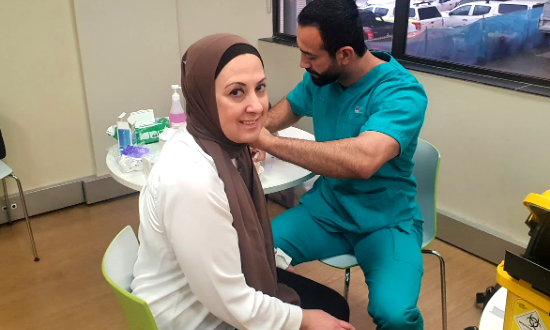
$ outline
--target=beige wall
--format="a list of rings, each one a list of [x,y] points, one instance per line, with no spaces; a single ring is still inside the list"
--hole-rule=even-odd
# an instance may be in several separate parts
[[[0,124],[7,148],[8,155],[5,160],[20,178],[25,191],[88,176],[95,172],[92,154],[90,134],[88,124],[72,4],[71,0],[53,0],[45,1],[33,0],[31,1],[2,1],[0,8]],[[10,185],[10,193],[15,191],[15,185]]]
[[[440,211],[506,239],[524,244],[528,239],[523,221],[527,214],[521,203],[528,192],[541,192],[550,187],[548,146],[544,135],[550,122],[549,99],[477,84],[414,72],[428,92],[430,102],[422,137],[434,143],[442,154],[438,201]],[[0,8],[0,30],[3,34],[0,54],[0,122],[8,149],[7,163],[19,174],[27,190],[89,176],[96,173],[94,161],[102,165],[104,154],[98,155],[92,151],[92,133],[89,125],[72,1],[67,0],[3,2]],[[170,63],[159,66],[166,72],[179,65],[179,57],[188,46],[203,35],[220,31],[241,34],[254,44],[259,37],[271,36],[271,14],[267,12],[266,2],[250,0],[234,1],[209,1],[208,6],[201,1],[177,0],[172,6],[169,1],[159,4],[159,12],[146,16],[146,2],[141,3],[136,12],[149,18],[150,23],[168,20],[165,26],[155,28],[156,33],[171,30],[166,51]],[[297,48],[259,42],[259,48],[265,62],[271,100],[274,104],[301,79],[303,72],[298,66],[299,54]],[[140,82],[134,85],[130,94],[123,83],[111,83],[109,91],[97,87],[95,98],[99,101],[104,92],[112,101],[120,94],[127,100],[111,112],[115,115],[136,96],[140,101],[130,107],[147,107],[140,96],[145,91]],[[156,79],[153,69],[133,66],[109,75],[109,71],[93,63],[91,68],[113,80],[125,75],[138,79],[130,69],[145,72]],[[169,91],[164,96],[165,86],[180,77],[178,69],[163,76],[153,92],[160,101],[169,103]],[[143,46],[142,39],[137,38],[126,47],[135,53]],[[96,134],[102,138],[109,118],[101,117],[107,122],[96,124]],[[117,27],[116,20],[106,14],[111,27]],[[311,121],[303,121],[302,128],[311,129]],[[177,19],[170,15],[172,7],[177,7]],[[104,47],[116,49],[117,44],[109,44]],[[96,145],[96,153],[106,151]],[[106,31],[97,31],[105,38]],[[149,52],[142,59],[155,55]],[[126,11],[119,7],[119,15]],[[179,53],[173,49],[179,44]]]
[[[189,0],[177,0],[178,12],[179,34],[180,54],[183,55],[188,47],[194,42],[203,37],[210,34],[223,32],[236,34],[242,36],[254,45],[257,45],[258,39],[272,36],[272,17],[271,10],[267,8],[271,5],[271,1],[261,0],[209,0],[205,1]]]
[[[101,175],[108,173],[105,163],[105,151],[114,141],[105,134],[106,128],[115,123],[117,116],[123,111],[128,112],[146,108],[154,108],[156,116],[167,116],[171,105],[170,85],[180,83],[180,57],[190,44],[208,34],[219,32],[228,32],[242,35],[252,43],[257,45],[257,38],[271,35],[271,15],[267,11],[267,3],[251,0],[234,1],[159,0],[153,2],[146,0],[121,0],[117,1],[103,0],[98,1],[74,0],[79,40],[92,140],[94,149],[96,174]]]
[[[421,137],[435,144],[442,156],[439,179],[438,206],[441,212],[461,221],[510,241],[524,245],[528,242],[527,229],[523,222],[528,213],[521,202],[529,192],[542,192],[550,187],[548,140],[546,134],[550,120],[550,99],[483,85],[416,72],[412,72],[425,87],[429,98],[429,105]],[[301,79],[303,72],[299,67],[299,50],[295,48],[260,42],[259,48],[265,61],[271,103],[277,102]],[[302,127],[311,129],[311,121],[303,120]]]
[[[259,50],[264,60],[267,82],[267,86],[270,102],[274,105],[282,99],[302,78],[305,71],[299,67],[300,54],[297,47],[284,46],[267,42],[259,42]],[[294,125],[307,131],[313,133],[313,126],[312,121],[308,118],[304,118]]]
[[[271,18],[267,2],[251,0],[233,1],[218,1],[167,0],[159,1],[90,1],[53,0],[49,1],[4,1],[0,6],[0,29],[2,37],[2,47],[0,53],[0,124],[8,150],[6,161],[20,177],[26,191],[89,176],[107,174],[104,160],[106,148],[115,141],[105,135],[106,127],[115,123],[116,117],[121,112],[153,107],[157,115],[167,115],[171,103],[169,84],[179,83],[179,58],[190,44],[205,35],[217,32],[239,33],[255,45],[258,38],[271,36]],[[15,192],[15,186],[10,185],[10,193]]]
[[[538,96],[416,72],[415,75],[424,86],[429,96],[428,112],[421,137],[433,142],[440,150],[442,157],[439,186],[438,207],[445,213],[492,233],[496,231],[499,236],[526,245],[528,239],[527,228],[523,223],[528,214],[527,209],[521,204],[529,192],[541,193],[550,188],[550,156],[547,132],[550,121],[550,99]]]
[[[117,142],[105,134],[107,127],[116,124],[116,118],[123,112],[130,112],[142,109],[154,109],[156,117],[167,116],[171,105],[171,84],[180,84],[180,77],[178,31],[176,0],[94,0],[74,0],[77,26],[91,132],[94,150],[96,173],[99,176],[109,173],[105,163],[106,149]]]

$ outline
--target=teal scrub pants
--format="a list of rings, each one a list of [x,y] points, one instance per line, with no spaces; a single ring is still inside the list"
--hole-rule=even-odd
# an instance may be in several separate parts
[[[422,238],[422,221],[414,221],[410,234],[397,228],[384,228],[368,234],[361,234],[334,232],[333,227],[328,231],[310,215],[305,206],[300,204],[276,217],[272,222],[275,247],[280,248],[292,258],[292,265],[296,265],[304,262],[322,259],[346,253],[354,253],[364,273],[369,292],[368,312],[379,330],[423,330],[423,320],[417,305],[423,271],[421,250]]]

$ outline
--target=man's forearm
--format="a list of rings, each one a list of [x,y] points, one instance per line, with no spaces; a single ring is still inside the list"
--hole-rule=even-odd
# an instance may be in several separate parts
[[[325,142],[318,142],[305,140],[286,138],[274,137],[266,151],[280,159],[292,163],[309,170],[317,174],[334,178],[369,178],[378,168],[368,163],[377,163],[369,161],[370,155],[366,155],[363,147],[360,146],[360,141],[354,138]]]
[[[265,125],[268,130],[273,133],[286,128],[296,123],[301,117],[295,114],[292,110],[289,103],[285,97],[282,100],[269,110],[267,120]]]

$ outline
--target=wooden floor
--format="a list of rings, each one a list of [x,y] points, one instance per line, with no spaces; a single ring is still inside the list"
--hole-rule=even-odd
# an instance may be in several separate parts
[[[18,221],[12,226],[0,225],[0,330],[95,329],[127,329],[123,317],[111,291],[101,274],[100,265],[102,256],[111,239],[128,223],[136,232],[139,223],[137,205],[139,197],[135,195],[89,206],[82,205],[31,218],[41,261],[34,263],[24,221]],[[481,312],[474,307],[475,293],[495,284],[495,266],[447,244],[436,240],[430,247],[443,255],[447,264],[448,330],[461,330],[468,326],[478,325]],[[425,330],[441,329],[441,318],[438,264],[436,257],[424,255],[425,271],[419,305],[425,320]],[[368,292],[360,269],[353,269],[351,279],[351,287],[349,300],[351,311],[351,323],[359,330],[375,329],[366,309]],[[312,262],[296,267],[300,273],[342,292],[344,272],[316,262]],[[269,206],[271,217],[281,212],[285,209],[271,202]]]

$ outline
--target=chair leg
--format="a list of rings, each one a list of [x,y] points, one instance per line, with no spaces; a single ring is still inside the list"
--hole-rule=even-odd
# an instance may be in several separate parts
[[[5,203],[8,221],[8,225],[12,225],[10,210],[9,198],[7,190],[7,185],[4,177],[2,180],[4,196]]]
[[[40,260],[37,251],[33,234],[30,222],[28,215],[26,203],[21,183],[19,179],[15,175],[11,174],[9,175],[13,178],[14,178],[17,183],[23,210],[26,222],[27,228],[31,243],[33,251],[34,256],[34,260],[35,262]]]
[[[350,276],[351,276],[350,272],[350,268],[346,268],[348,269],[345,269],[345,280],[344,293],[344,297],[347,302],[348,297],[350,282]]]
[[[441,294],[442,316],[442,320],[443,330],[447,330],[447,316],[446,293],[446,284],[445,263],[443,257],[436,251],[432,250],[424,249],[423,248],[422,253],[431,254],[435,256],[439,259],[440,263],[440,268]]]

